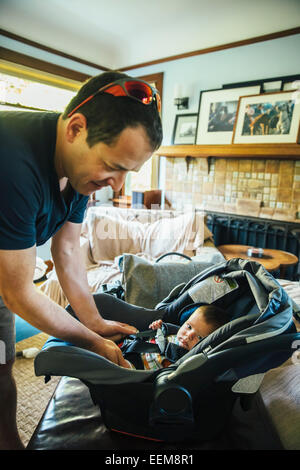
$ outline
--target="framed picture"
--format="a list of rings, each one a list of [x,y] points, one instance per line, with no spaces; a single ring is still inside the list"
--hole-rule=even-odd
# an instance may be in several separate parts
[[[261,93],[266,92],[273,92],[286,90],[291,88],[286,88],[286,83],[290,84],[296,81],[300,81],[300,74],[295,75],[284,76],[269,78],[259,79],[255,80],[236,83],[224,84],[222,88],[226,89],[230,88],[243,87],[257,85],[261,85]]]
[[[300,76],[298,80],[290,81],[292,82],[287,82],[283,84],[283,89],[284,91],[293,90],[298,90],[296,91],[300,92]]]
[[[283,84],[282,80],[272,80],[274,81],[269,81],[263,82],[261,92],[265,92],[265,93],[281,91],[282,89]]]
[[[291,90],[265,94],[250,96],[242,96],[239,101],[237,116],[232,143],[237,144],[246,143],[244,144],[273,143],[297,143],[299,136],[300,108],[300,102],[296,99],[297,92]]]
[[[260,93],[261,89],[261,85],[254,85],[256,86],[245,87],[241,87],[230,89],[221,89],[202,91],[200,95],[199,112],[197,132],[196,143],[200,145],[211,144],[230,144],[232,140],[233,130],[235,122],[238,103],[240,96],[251,95]]]
[[[195,112],[195,114],[188,114],[176,115],[173,133],[172,140],[172,144],[195,144],[196,131],[197,127],[197,122],[198,116]]]

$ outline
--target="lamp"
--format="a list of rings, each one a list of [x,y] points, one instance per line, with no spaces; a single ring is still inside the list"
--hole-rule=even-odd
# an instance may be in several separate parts
[[[182,86],[178,84],[176,84],[174,88],[174,105],[177,106],[177,109],[188,109],[189,98],[186,96],[183,95],[188,94],[182,91]]]
[[[174,98],[174,103],[176,107],[177,105],[177,109],[188,109],[188,105],[189,99],[188,97],[182,97],[177,98]]]

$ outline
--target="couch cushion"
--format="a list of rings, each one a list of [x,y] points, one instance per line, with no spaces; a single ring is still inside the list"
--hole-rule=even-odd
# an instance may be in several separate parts
[[[131,210],[111,208],[94,207],[89,209],[83,228],[83,234],[89,238],[92,256],[95,263],[105,260],[111,260],[124,253],[143,253],[152,257],[156,258],[169,251],[176,251],[191,255],[201,246],[206,238],[213,238],[211,233],[204,224],[204,214],[194,212],[180,213],[169,211],[161,211]]]

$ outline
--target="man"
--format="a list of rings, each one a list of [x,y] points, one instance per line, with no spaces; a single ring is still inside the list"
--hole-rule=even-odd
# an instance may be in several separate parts
[[[1,112],[0,131],[0,189],[0,339],[6,353],[4,360],[0,360],[0,449],[14,449],[23,448],[16,426],[16,388],[12,373],[14,357],[14,312],[40,330],[101,355],[121,366],[127,367],[119,349],[112,340],[116,334],[131,334],[136,329],[123,323],[103,320],[89,291],[85,269],[81,260],[79,242],[82,221],[88,198],[94,192],[109,184],[115,192],[121,189],[128,171],[138,171],[161,143],[162,133],[159,114],[160,100],[158,93],[146,83],[119,73],[105,73],[89,80],[71,101],[62,115],[54,113]],[[33,284],[36,255],[36,246],[43,244],[48,238],[52,238],[51,251],[60,283],[79,321],[37,290]]]

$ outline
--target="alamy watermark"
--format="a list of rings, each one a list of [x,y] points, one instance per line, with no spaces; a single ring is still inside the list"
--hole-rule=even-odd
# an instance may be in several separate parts
[[[126,215],[127,210],[123,209],[124,218],[110,218],[109,211],[106,216],[99,218],[96,225],[96,235],[99,240],[129,240],[134,238],[136,240],[152,240],[168,241],[172,242],[181,240],[184,235],[185,247],[188,250],[193,250],[194,246],[203,242],[204,228],[204,213],[195,210],[191,205],[187,205],[183,210],[175,213],[171,211],[164,215],[163,219],[159,217],[159,206],[152,205],[150,211],[145,209],[145,212],[135,217],[134,213],[134,209],[130,209]]]
[[[0,365],[2,365],[6,364],[6,345],[4,341],[2,340],[0,340]]]

